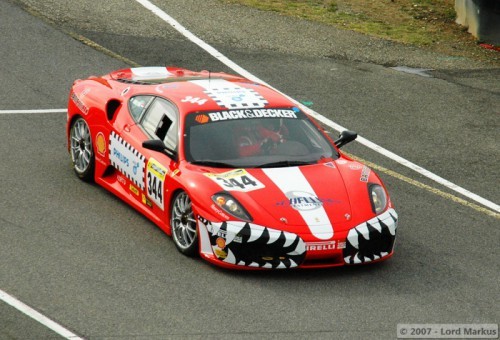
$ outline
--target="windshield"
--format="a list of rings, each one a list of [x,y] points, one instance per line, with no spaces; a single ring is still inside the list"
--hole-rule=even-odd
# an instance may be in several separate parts
[[[310,120],[297,108],[284,108],[282,109],[249,109],[208,112],[198,112],[187,115],[185,133],[185,156],[188,161],[194,164],[204,164],[208,166],[236,168],[241,167],[280,167],[313,164],[322,159],[338,158],[338,154],[331,144]]]

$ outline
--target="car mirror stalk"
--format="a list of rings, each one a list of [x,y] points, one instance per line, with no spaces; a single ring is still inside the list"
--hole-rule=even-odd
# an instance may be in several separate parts
[[[142,145],[144,148],[155,151],[160,152],[165,154],[171,158],[176,159],[177,155],[176,151],[168,148],[163,141],[156,139],[152,139],[154,140],[148,140],[143,142]]]
[[[357,138],[357,133],[353,131],[348,130],[344,130],[339,136],[340,137],[336,140],[334,142],[338,149],[345,145],[353,141]]]

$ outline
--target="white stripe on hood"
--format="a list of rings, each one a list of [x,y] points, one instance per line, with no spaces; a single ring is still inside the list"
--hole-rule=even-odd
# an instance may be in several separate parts
[[[307,179],[303,174],[298,167],[289,167],[285,168],[271,168],[263,169],[263,171],[283,193],[289,199],[295,197],[300,197],[301,194],[312,199],[317,196]],[[295,208],[300,214],[314,236],[320,239],[329,239],[333,237],[334,231],[330,221],[322,204],[309,204],[305,203],[303,207]]]

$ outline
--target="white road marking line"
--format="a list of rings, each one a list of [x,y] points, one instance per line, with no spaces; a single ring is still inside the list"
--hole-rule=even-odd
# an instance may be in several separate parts
[[[1,300],[28,316],[65,338],[73,340],[83,340],[83,339],[65,328],[59,324],[53,321],[48,318],[25,304],[2,290],[0,290],[0,300]]]
[[[32,110],[0,110],[0,115],[19,114],[30,114],[49,113],[66,113],[68,109],[36,109]]]
[[[246,78],[256,82],[262,83],[283,94],[282,92],[276,89],[244,69],[238,65],[211,46],[196,36],[172,17],[148,0],[134,0],[170,25],[185,37],[203,49],[215,58],[239,74]],[[363,145],[417,172],[426,177],[443,185],[448,188],[465,196],[495,211],[500,212],[500,205],[496,204],[453,183],[413,163],[374,143],[358,135],[357,141]],[[305,111],[318,120],[340,132],[347,129],[325,117],[311,109],[306,107],[295,100],[284,94],[286,96],[293,101]]]
[[[406,167],[411,169],[432,180],[481,204],[500,213],[500,206],[451,182],[417,165],[376,144],[359,135],[356,141],[365,146],[389,158]],[[346,129],[327,118],[312,110],[307,112],[316,119],[338,131],[342,131]]]

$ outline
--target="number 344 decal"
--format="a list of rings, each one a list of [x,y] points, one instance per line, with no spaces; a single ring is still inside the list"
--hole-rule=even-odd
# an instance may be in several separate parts
[[[209,173],[205,173],[205,175],[213,180],[220,186],[224,189],[228,191],[237,191],[246,192],[259,189],[264,188],[263,184],[245,170],[243,169],[238,169],[227,172],[218,174]]]
[[[157,161],[152,158],[148,160],[146,177],[147,189],[147,195],[160,209],[164,210],[164,199],[163,195],[164,183],[168,170],[164,167]]]

